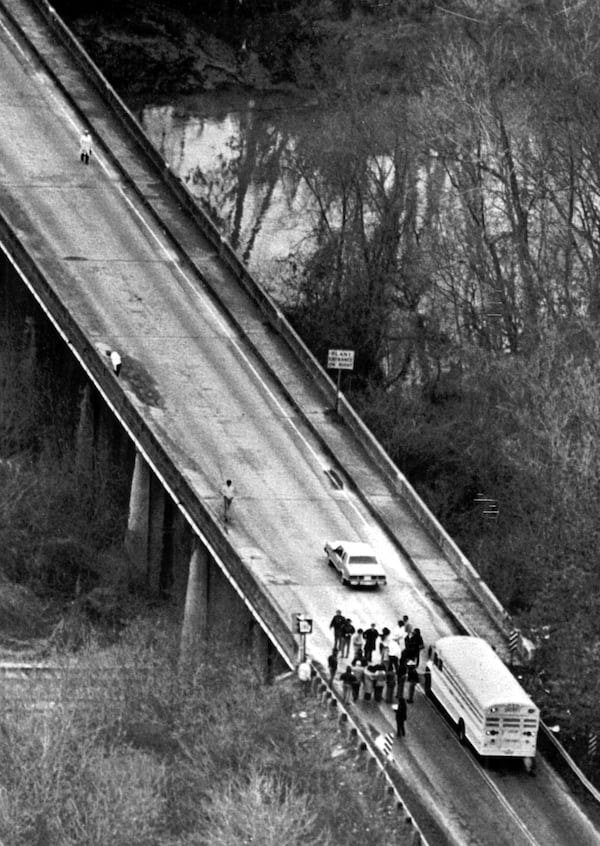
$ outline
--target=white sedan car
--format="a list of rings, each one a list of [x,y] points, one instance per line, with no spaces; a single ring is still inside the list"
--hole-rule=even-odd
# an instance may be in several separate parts
[[[386,584],[386,575],[373,549],[369,544],[361,542],[337,541],[326,542],[324,549],[329,563],[337,570],[343,585],[366,586],[377,586]]]

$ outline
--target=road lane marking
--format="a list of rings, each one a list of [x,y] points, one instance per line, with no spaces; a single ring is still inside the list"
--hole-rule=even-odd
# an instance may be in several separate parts
[[[462,750],[464,758],[468,759],[471,766],[474,770],[485,782],[531,846],[540,846],[540,843],[530,831],[520,817],[518,813],[512,806],[496,784],[482,766],[478,763],[470,749],[461,744],[455,732],[450,730],[451,740],[458,748]],[[425,693],[418,691],[419,695],[425,702],[430,709],[436,714],[438,718],[445,720],[445,715],[431,700]]]

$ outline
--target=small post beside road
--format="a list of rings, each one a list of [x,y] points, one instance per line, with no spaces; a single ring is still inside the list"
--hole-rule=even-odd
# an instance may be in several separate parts
[[[521,635],[520,630],[516,628],[510,631],[509,637],[509,641],[510,661],[511,665],[515,663],[515,659],[517,655],[517,652],[520,642]]]
[[[294,632],[300,635],[300,659],[302,662],[306,660],[306,635],[312,633],[312,620],[302,613],[297,613],[293,615],[294,627]]]
[[[589,759],[592,760],[596,757],[597,751],[597,747],[598,739],[596,733],[590,733],[588,737],[587,754]]]
[[[327,369],[337,369],[337,383],[335,409],[336,415],[339,411],[340,386],[341,378],[341,370],[353,370],[355,353],[354,350],[342,350],[330,349],[328,352]]]

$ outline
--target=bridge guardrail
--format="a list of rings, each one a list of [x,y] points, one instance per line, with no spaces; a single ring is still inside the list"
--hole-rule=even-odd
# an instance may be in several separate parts
[[[372,740],[369,732],[359,712],[355,710],[350,711],[345,707],[341,698],[338,693],[328,680],[328,674],[325,668],[317,662],[312,661],[311,665],[315,674],[311,682],[311,688],[314,695],[319,696],[327,707],[336,710],[338,725],[345,728],[347,734],[351,735],[355,744],[368,752],[391,796],[394,796],[398,808],[404,808],[408,815],[406,819],[409,829],[412,846],[427,846],[428,842],[421,828],[415,823],[414,818],[401,793],[401,786],[396,763],[391,758],[393,766],[389,766],[390,762]]]

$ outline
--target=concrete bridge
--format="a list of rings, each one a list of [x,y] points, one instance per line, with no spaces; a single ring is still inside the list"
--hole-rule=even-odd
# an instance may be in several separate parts
[[[123,441],[124,466],[132,468],[124,543],[137,579],[156,592],[167,572],[187,608],[184,642],[192,648],[202,636],[217,637],[224,628],[267,667],[294,666],[298,645],[291,626],[292,615],[302,611],[314,621],[309,650],[321,662],[330,648],[329,619],[338,606],[357,623],[390,625],[404,612],[419,625],[427,642],[455,630],[481,634],[505,656],[511,624],[501,606],[343,397],[334,415],[335,386],[147,140],[135,120],[47,3],[5,0],[0,9],[0,120],[11,131],[0,134],[0,241],[4,255],[2,275],[7,291],[23,284],[64,342],[64,356],[76,361],[81,372],[80,432],[103,426]],[[586,823],[576,813],[564,814],[551,787],[553,776],[546,772],[547,798],[537,790],[527,797],[528,824],[495,785],[489,843],[543,842],[559,843],[566,827],[580,831],[578,842],[592,842]],[[342,588],[324,562],[323,541],[337,537],[370,541],[384,562],[389,586],[378,593],[355,593]],[[457,761],[438,761],[435,752],[445,729],[440,722],[433,733],[441,737],[414,739],[412,769],[429,777],[434,767],[440,807],[430,813],[466,820],[471,815],[475,790],[470,786],[454,797]],[[237,492],[230,526],[223,524],[219,489],[225,477],[233,478]],[[87,167],[78,160],[78,137],[86,127],[91,132],[95,150]],[[478,780],[478,808],[490,808],[490,782]],[[122,372],[116,378],[106,352],[117,349],[123,358]],[[464,803],[464,812],[445,808],[449,801]],[[547,818],[555,818],[555,834],[548,836]],[[447,842],[460,842],[460,823]]]

